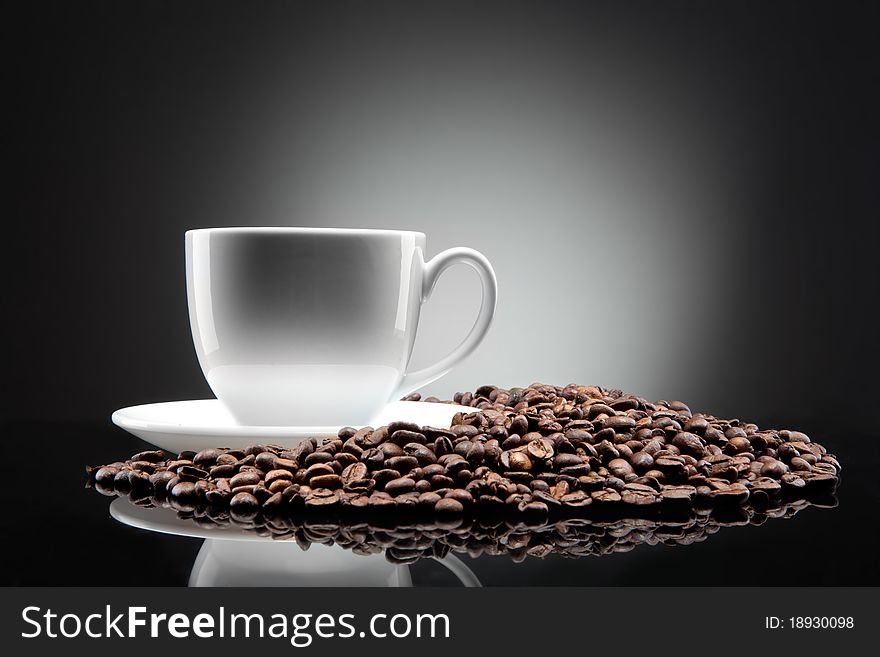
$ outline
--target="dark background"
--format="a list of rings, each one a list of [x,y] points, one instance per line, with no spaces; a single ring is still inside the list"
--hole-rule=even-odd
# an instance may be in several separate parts
[[[800,427],[841,456],[845,477],[838,510],[809,512],[820,520],[798,530],[747,530],[766,539],[701,546],[707,564],[736,548],[751,553],[811,543],[812,557],[835,561],[822,583],[877,582],[877,536],[854,525],[877,518],[878,327],[878,114],[877,4],[858,2],[312,2],[21,3],[8,23],[12,85],[6,99],[16,118],[7,123],[10,190],[5,215],[7,386],[3,410],[4,438],[69,455],[46,480],[36,502],[24,485],[13,488],[22,513],[3,528],[21,536],[12,583],[179,582],[197,542],[140,536],[133,529],[109,527],[103,499],[53,487],[52,481],[79,486],[83,464],[122,458],[139,444],[108,424],[112,409],[130,404],[210,396],[191,348],[183,286],[182,232],[188,228],[219,225],[367,225],[420,229],[439,236],[432,251],[461,242],[483,250],[498,268],[501,294],[497,327],[468,368],[431,388],[442,396],[487,382],[522,386],[536,379],[614,385],[650,396],[683,398],[695,408],[772,425]],[[451,140],[472,107],[480,117],[476,133],[508,120],[506,99],[532,99],[527,111],[552,128],[561,155],[579,136],[578,110],[588,99],[596,108],[589,128],[608,149],[588,170],[615,177],[615,152],[627,156],[622,198],[655,209],[626,224],[636,231],[617,234],[614,220],[603,228],[599,205],[579,216],[577,195],[558,193],[553,150],[532,153],[543,168],[499,173],[478,156],[425,167],[425,177],[467,166],[468,177],[487,182],[483,196],[453,183],[413,200],[411,179],[400,185],[401,216],[378,219],[394,202],[394,185],[362,191],[346,164],[382,147],[381,121],[407,124],[406,97],[449,108]],[[634,572],[659,583],[676,583],[632,559],[583,571],[596,583],[627,583]],[[561,210],[514,195],[496,215],[491,204],[526,179],[567,203]],[[156,563],[137,574],[94,574],[106,558],[121,569],[130,564],[126,550],[150,551]],[[59,537],[87,528],[68,544],[70,560],[28,538],[54,523]],[[797,583],[806,555],[788,572],[772,560],[742,584],[770,573],[782,583]],[[612,94],[631,99],[623,125],[633,139],[619,141],[616,106],[599,102]],[[615,240],[584,239],[582,251],[557,253],[578,240],[585,225]],[[736,583],[736,576],[713,569],[714,575],[679,583]],[[550,569],[535,578],[564,584],[570,571]],[[690,190],[705,201],[675,218]],[[380,92],[390,78],[401,87],[390,104]],[[675,561],[657,563],[686,568],[690,547]],[[504,131],[498,133],[498,163],[506,158]],[[360,150],[349,152],[338,141],[355,137]],[[460,239],[458,221],[469,223],[470,237]],[[502,216],[513,205],[526,208],[520,215]],[[365,114],[333,115],[363,105]],[[816,534],[838,540],[824,549]],[[426,218],[406,214],[422,205]],[[456,103],[441,105],[448,90]]]

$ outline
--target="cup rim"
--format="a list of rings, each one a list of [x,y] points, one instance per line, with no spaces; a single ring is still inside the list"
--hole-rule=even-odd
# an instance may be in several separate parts
[[[190,229],[185,232],[185,235],[207,233],[258,234],[266,234],[277,233],[281,234],[348,235],[375,236],[386,235],[413,235],[425,237],[425,233],[418,231],[390,229],[359,228],[309,227],[279,226],[239,227],[232,226],[228,227],[217,227]]]

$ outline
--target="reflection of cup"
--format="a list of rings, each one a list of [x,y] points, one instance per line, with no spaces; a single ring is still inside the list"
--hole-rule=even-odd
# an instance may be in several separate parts
[[[378,230],[289,228],[215,228],[186,232],[186,272],[190,323],[199,361],[210,387],[239,423],[257,425],[339,426],[368,424],[389,402],[439,378],[474,350],[484,337],[493,317],[497,290],[494,272],[486,257],[471,249],[454,247],[425,262],[426,235],[417,232]],[[441,273],[456,263],[468,264],[479,273],[483,291],[481,308],[471,332],[453,352],[430,367],[407,373],[422,303],[428,298]]]
[[[200,550],[190,576],[189,585],[195,587],[251,586],[330,587],[340,586],[363,587],[411,587],[412,583],[408,566],[390,563],[382,554],[360,555],[336,546],[313,544],[305,552],[289,541],[244,541],[217,539],[207,539]],[[440,561],[466,586],[481,586],[474,574],[454,556],[448,555]]]

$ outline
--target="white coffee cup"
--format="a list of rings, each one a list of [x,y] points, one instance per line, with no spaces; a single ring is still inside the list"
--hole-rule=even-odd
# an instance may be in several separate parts
[[[486,257],[469,248],[453,248],[425,261],[426,237],[420,232],[384,230],[271,227],[267,228],[217,228],[190,230],[185,235],[187,292],[192,335],[201,368],[212,390],[241,425],[320,426],[366,425],[389,403],[443,376],[476,348],[486,335],[494,314],[497,292],[495,273]],[[457,263],[470,265],[478,273],[482,287],[482,302],[474,326],[455,350],[432,366],[407,372],[421,309],[443,271]]]

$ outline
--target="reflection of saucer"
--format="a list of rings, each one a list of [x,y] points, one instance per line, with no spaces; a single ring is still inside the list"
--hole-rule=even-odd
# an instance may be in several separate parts
[[[244,426],[237,424],[219,400],[191,400],[141,405],[119,409],[112,414],[112,422],[147,442],[170,451],[197,450],[220,446],[234,448],[246,447],[255,443],[268,443],[291,447],[308,437],[322,438],[336,435],[339,427],[310,427]],[[474,408],[455,405],[424,402],[399,401],[388,404],[374,421],[375,427],[394,421],[408,421],[424,426],[449,426],[455,413],[460,412],[471,413]]]
[[[179,517],[176,511],[170,508],[153,507],[149,508],[134,505],[124,498],[117,498],[110,504],[109,511],[112,517],[123,524],[140,529],[161,533],[194,538],[245,541],[264,541],[273,539],[261,536],[253,532],[247,532],[233,526],[210,528],[204,528],[191,520]]]
[[[289,541],[280,541],[232,526],[206,528],[188,519],[179,517],[174,509],[157,507],[143,507],[132,504],[125,498],[117,498],[109,506],[110,515],[119,522],[138,529],[179,536],[206,539],[194,566],[190,579],[190,586],[412,586],[409,571],[404,566],[380,557],[377,551],[369,554],[343,549],[332,543],[311,543],[293,551]],[[443,558],[433,557],[444,566],[466,587],[481,587],[476,575],[458,558],[446,553]]]

